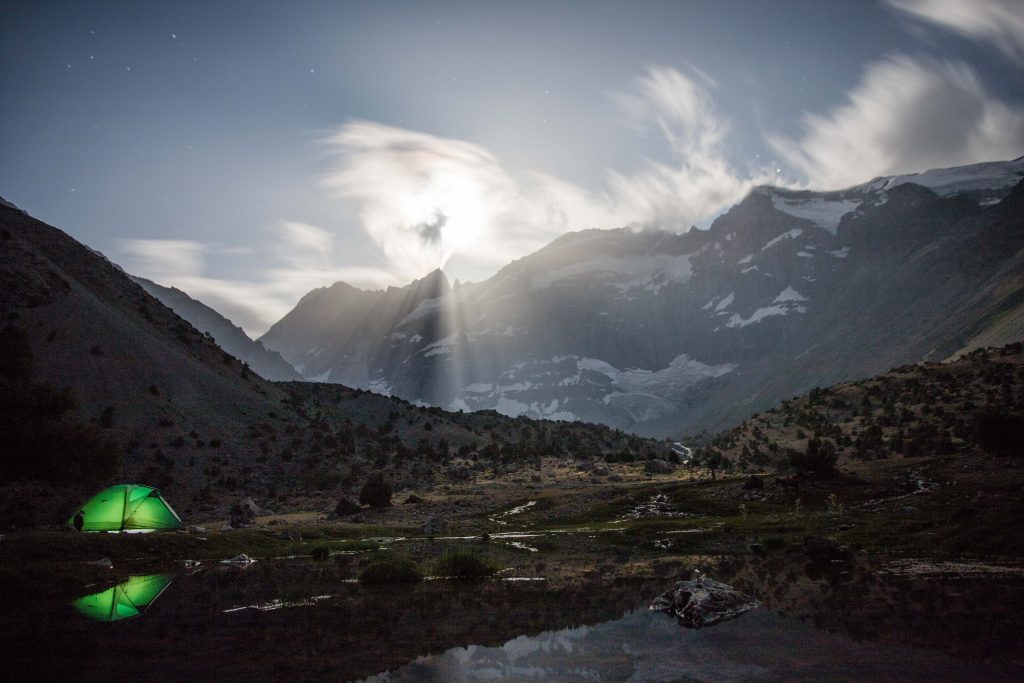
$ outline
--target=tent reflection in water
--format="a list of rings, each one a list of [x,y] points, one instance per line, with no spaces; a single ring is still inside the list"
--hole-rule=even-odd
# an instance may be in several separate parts
[[[102,490],[94,496],[68,521],[68,525],[80,531],[93,532],[105,531],[110,532],[140,532],[160,530],[174,530],[183,528],[183,523],[157,489],[147,486],[132,484],[119,484]]]
[[[138,616],[159,597],[172,581],[172,575],[147,575],[131,577],[126,581],[103,591],[85,596],[74,601],[72,605],[86,617],[99,621],[117,621]]]

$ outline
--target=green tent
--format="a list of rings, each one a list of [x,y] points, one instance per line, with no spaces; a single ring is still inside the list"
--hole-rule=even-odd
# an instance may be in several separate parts
[[[131,618],[139,615],[147,607],[156,600],[172,581],[172,575],[131,576],[127,581],[100,592],[85,596],[74,601],[73,606],[86,617],[99,621],[114,621]]]
[[[132,484],[119,484],[105,489],[94,496],[68,521],[68,525],[81,531],[135,532],[183,528],[183,522],[155,488]]]

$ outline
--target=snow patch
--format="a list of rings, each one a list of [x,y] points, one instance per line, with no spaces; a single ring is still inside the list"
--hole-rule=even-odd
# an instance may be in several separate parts
[[[845,246],[837,250],[828,251],[827,253],[831,255],[836,258],[845,259],[848,255],[850,251],[850,246]]]
[[[761,249],[762,252],[774,246],[784,240],[797,238],[803,233],[803,229],[793,229],[772,239],[764,245]]]
[[[772,303],[781,303],[795,301],[807,301],[807,298],[802,295],[790,286],[785,289],[774,299]]]
[[[715,312],[719,312],[725,310],[728,306],[732,304],[735,298],[732,292],[723,299],[719,303],[715,308]]]
[[[842,217],[858,208],[862,200],[841,200],[822,197],[802,198],[781,196],[773,193],[771,197],[773,207],[777,210],[788,215],[808,220],[834,234],[837,232],[838,225]]]

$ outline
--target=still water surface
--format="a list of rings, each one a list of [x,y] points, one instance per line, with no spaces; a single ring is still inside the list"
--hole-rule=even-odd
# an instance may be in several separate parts
[[[158,680],[585,681],[860,680],[1024,680],[1024,628],[1020,623],[1024,582],[1021,571],[976,571],[970,563],[952,568],[858,561],[853,567],[818,567],[788,558],[702,560],[703,568],[766,603],[736,619],[699,630],[682,629],[672,617],[646,610],[648,603],[678,578],[688,578],[689,566],[666,565],[640,576],[587,575],[580,579],[509,581],[509,575],[470,586],[435,580],[418,585],[370,589],[351,582],[351,569],[333,561],[262,561],[246,569],[216,565],[138,574],[131,580],[96,586],[88,594],[55,600],[20,596],[0,616],[8,676],[30,675],[37,680]]]

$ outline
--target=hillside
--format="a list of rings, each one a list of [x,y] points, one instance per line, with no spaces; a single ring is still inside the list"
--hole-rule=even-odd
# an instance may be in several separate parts
[[[260,342],[254,341],[238,326],[209,307],[175,288],[165,287],[144,278],[132,276],[133,280],[139,284],[149,294],[163,303],[201,332],[209,334],[220,347],[236,358],[248,364],[251,370],[265,379],[276,381],[286,381],[301,380],[301,375],[277,353],[264,348]]]
[[[132,281],[120,268],[60,231],[8,206],[0,207],[0,362],[0,461],[4,494],[0,508],[0,527],[62,522],[81,499],[113,481],[137,481],[159,486],[185,519],[218,515],[245,494],[280,509],[300,509],[355,492],[372,471],[383,471],[388,477],[430,481],[458,455],[477,453],[476,462],[508,463],[537,447],[568,458],[590,456],[593,452],[664,451],[664,447],[602,427],[535,423],[493,415],[459,416],[337,386],[281,385],[266,381]]]
[[[852,462],[951,455],[962,459],[966,469],[988,456],[1020,458],[1022,454],[1020,438],[1024,431],[1024,341],[1001,347],[975,350],[950,363],[927,363],[903,366],[870,379],[811,390],[808,394],[782,402],[779,406],[754,417],[735,428],[715,436],[707,446],[695,450],[693,462],[731,471],[794,470],[806,475],[829,475],[836,464],[841,468]]]

